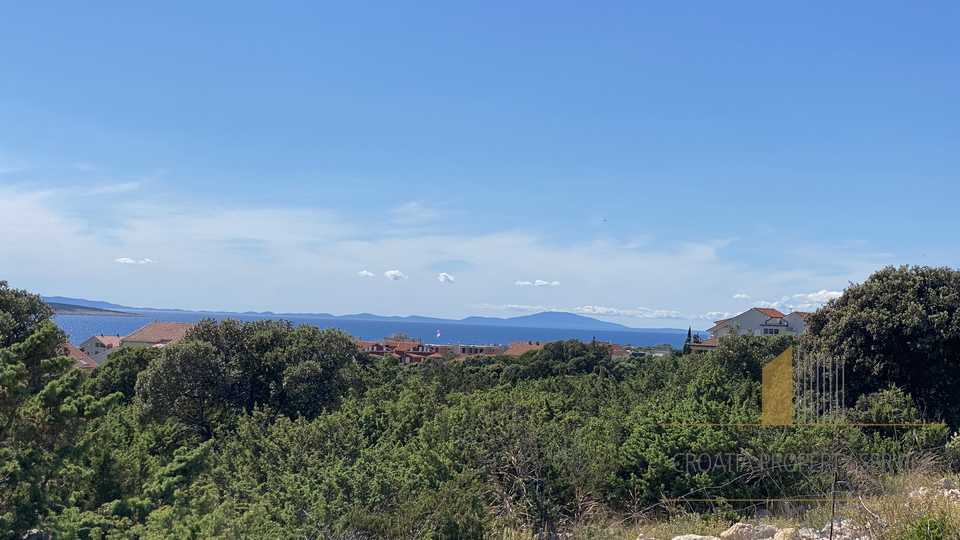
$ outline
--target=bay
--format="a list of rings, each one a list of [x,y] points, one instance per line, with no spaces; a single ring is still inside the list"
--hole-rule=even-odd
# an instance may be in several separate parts
[[[334,327],[367,341],[382,339],[392,333],[404,333],[430,344],[460,343],[465,344],[506,344],[523,341],[550,341],[574,339],[585,341],[595,340],[623,345],[629,344],[640,347],[667,343],[676,348],[682,347],[686,334],[685,330],[647,330],[643,329],[617,330],[521,327],[464,324],[335,319],[304,316],[284,317],[296,324],[310,324],[321,328]],[[76,315],[56,315],[53,320],[68,334],[71,343],[78,345],[93,335],[113,335],[126,336],[152,321],[196,322],[204,318],[214,318],[218,320],[229,318],[247,321],[282,318],[277,316],[249,314],[235,314],[171,311],[155,311],[143,312],[127,310],[144,316],[131,317]]]

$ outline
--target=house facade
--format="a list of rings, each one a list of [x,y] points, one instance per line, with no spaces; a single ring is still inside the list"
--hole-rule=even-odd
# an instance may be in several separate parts
[[[87,357],[98,365],[102,365],[106,359],[108,354],[121,345],[122,336],[117,335],[95,335],[80,344],[79,348]]]
[[[792,335],[801,335],[806,332],[805,312],[793,312],[789,314],[784,314],[773,308],[760,308],[756,307],[731,318],[715,321],[715,325],[709,329],[712,338],[718,338],[733,332],[740,333],[752,333],[758,335],[777,335],[781,333],[786,333]]]
[[[759,308],[755,307],[731,318],[715,321],[715,325],[709,329],[710,338],[702,340],[698,334],[694,336],[689,346],[694,354],[700,354],[710,351],[717,347],[720,338],[733,333],[752,333],[756,335],[771,335],[788,334],[796,336],[804,334],[807,329],[806,319],[808,312],[793,312],[786,314],[771,308]]]

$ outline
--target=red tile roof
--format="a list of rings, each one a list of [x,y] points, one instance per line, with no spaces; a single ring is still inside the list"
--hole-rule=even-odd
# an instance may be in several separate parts
[[[124,339],[118,335],[104,335],[96,335],[91,337],[95,338],[106,345],[114,347],[119,347],[122,339]]]
[[[725,318],[727,319],[717,320],[719,321],[714,321],[715,325],[719,325],[729,321],[733,319],[731,318]]]
[[[502,354],[513,356],[519,356],[526,352],[542,348],[545,342],[529,342],[517,342],[511,343],[508,349]]]
[[[775,309],[769,308],[759,308],[755,307],[754,309],[758,311],[768,317],[773,318],[782,318],[786,316],[784,314]]]
[[[420,347],[422,347],[422,343],[406,342],[386,342],[395,352],[403,352]]]
[[[800,311],[794,312],[794,313],[800,316],[805,319],[810,313],[808,312],[798,312]]]
[[[73,367],[80,369],[92,369],[97,367],[96,363],[92,361],[89,357],[73,344],[67,343],[59,353],[73,358],[77,360]]]
[[[195,323],[173,322],[160,322],[156,321],[148,324],[122,339],[122,342],[139,342],[157,344],[173,344],[179,342],[188,330],[195,326]]]

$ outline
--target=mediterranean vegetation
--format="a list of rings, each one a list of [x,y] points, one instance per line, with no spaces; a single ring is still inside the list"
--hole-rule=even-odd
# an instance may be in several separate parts
[[[875,522],[889,538],[957,538],[957,518],[949,508],[895,506],[902,520],[881,517],[892,489],[909,490],[910,474],[949,476],[958,466],[960,402],[960,272],[946,268],[890,267],[879,271],[811,315],[808,336],[730,334],[712,352],[614,359],[605,343],[553,342],[521,356],[475,356],[402,367],[393,359],[368,357],[345,332],[280,321],[203,320],[180,343],[162,348],[119,348],[96,370],[74,370],[72,359],[61,355],[66,336],[51,320],[54,311],[36,296],[0,283],[0,538],[16,538],[30,530],[53,532],[58,539],[263,538],[526,538],[573,531],[581,538],[634,538],[645,528],[675,521],[714,535],[739,519],[785,516],[798,519],[848,511]],[[845,360],[847,425],[760,426],[763,365],[791,346]],[[862,501],[838,508],[829,502],[763,504],[771,499],[837,499]],[[911,456],[912,460],[885,459],[883,468],[861,456]],[[826,457],[796,466],[798,455]]]

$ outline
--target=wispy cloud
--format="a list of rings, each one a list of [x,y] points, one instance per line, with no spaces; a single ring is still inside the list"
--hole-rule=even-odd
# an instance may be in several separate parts
[[[135,182],[127,182],[103,185],[90,189],[90,193],[103,194],[109,194],[133,191],[141,188],[147,181],[137,181]]]
[[[559,286],[561,282],[557,281],[547,281],[538,279],[533,281],[529,281],[519,280],[514,283],[514,285],[521,286],[533,286],[537,287],[550,286]]]
[[[454,283],[455,281],[454,277],[448,273],[442,272],[438,276],[437,280],[444,283]]]
[[[793,298],[803,302],[825,303],[832,299],[838,298],[842,295],[842,291],[834,291],[822,290],[818,292],[806,294],[795,294]]]
[[[574,308],[571,312],[586,315],[613,316],[619,316],[643,319],[667,319],[690,320],[713,320],[720,318],[731,316],[731,314],[724,312],[712,312],[701,314],[689,314],[671,310],[658,310],[642,307],[634,309],[622,309],[609,307],[595,306],[585,306]]]
[[[710,320],[760,299],[798,306],[828,300],[845,283],[864,279],[874,255],[842,246],[826,274],[794,265],[780,273],[758,270],[730,257],[717,245],[668,244],[663,248],[633,246],[610,239],[576,243],[555,243],[524,230],[458,235],[443,229],[402,234],[376,233],[370,224],[334,210],[302,207],[222,207],[187,198],[156,198],[154,193],[135,192],[133,197],[102,197],[108,221],[77,211],[75,191],[62,189],[30,190],[0,184],[0,200],[7,204],[0,214],[0,275],[53,290],[89,295],[108,288],[123,292],[130,305],[164,304],[188,309],[216,307],[239,310],[359,312],[363,311],[463,317],[474,312],[447,296],[433,294],[443,271],[457,281],[448,290],[488,304],[474,309],[533,311],[560,310],[607,317]],[[152,287],[142,287],[143,273],[126,271],[145,259],[138,255],[147,249],[159,264],[135,267],[152,270]],[[242,254],[237,239],[271,256],[265,261]],[[122,262],[88,256],[97,253],[127,254]],[[73,282],[54,269],[64,261],[72,267]],[[465,281],[450,261],[470,269],[470,279]],[[731,298],[736,291],[750,290],[751,299]],[[244,289],[253,281],[263,285],[255,291]],[[386,264],[406,267],[383,273]],[[374,277],[381,280],[352,280],[353,276]],[[232,291],[248,290],[242,298]]]
[[[416,201],[412,201],[395,208],[390,211],[393,216],[393,221],[402,226],[412,226],[419,225],[434,221],[439,217],[440,212],[434,208],[424,205]]]
[[[735,299],[749,300],[751,298],[750,295],[741,293],[733,295],[734,300]]]
[[[805,293],[795,294],[791,296],[785,296],[778,300],[774,301],[761,301],[755,302],[755,307],[773,308],[782,311],[814,311],[822,306],[831,299],[837,298],[843,294],[839,291],[822,290],[814,293]]]
[[[123,257],[115,259],[114,263],[127,264],[154,264],[157,262],[147,258],[139,260],[132,259],[132,258]]]

